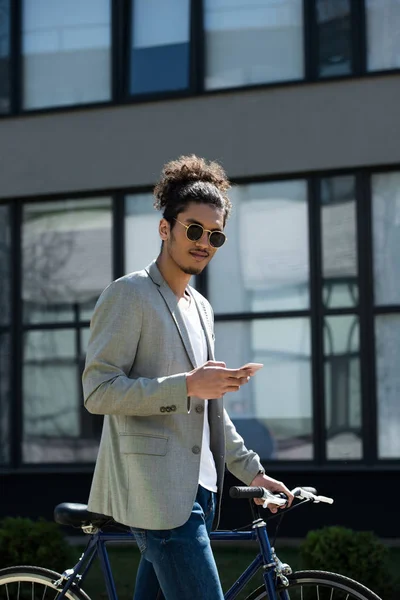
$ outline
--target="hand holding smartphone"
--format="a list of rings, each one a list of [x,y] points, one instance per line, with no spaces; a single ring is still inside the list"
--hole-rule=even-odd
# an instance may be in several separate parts
[[[258,363],[248,362],[240,368],[248,371],[250,376],[252,376],[260,369],[264,366],[262,363]]]

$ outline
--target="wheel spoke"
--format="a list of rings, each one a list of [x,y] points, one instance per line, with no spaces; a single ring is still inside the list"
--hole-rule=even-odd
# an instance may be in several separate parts
[[[7,600],[10,600],[8,590],[8,586],[6,583],[6,588]]]
[[[333,598],[334,589],[332,587],[330,600],[334,599]]]
[[[45,586],[44,592],[43,593],[42,600],[44,600],[46,593],[46,592],[48,588],[48,586]]]

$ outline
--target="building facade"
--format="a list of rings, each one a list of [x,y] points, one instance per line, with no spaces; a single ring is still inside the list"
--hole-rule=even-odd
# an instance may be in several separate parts
[[[99,294],[111,280],[147,265],[159,252],[158,215],[152,206],[151,191],[164,162],[190,152],[220,161],[235,184],[230,194],[235,208],[226,229],[228,242],[194,285],[210,299],[215,312],[217,357],[233,368],[252,360],[266,365],[245,388],[227,398],[227,409],[249,446],[258,451],[269,473],[291,485],[313,485],[337,501],[332,508],[310,510],[304,523],[293,518],[286,533],[299,537],[312,527],[332,523],[373,530],[383,537],[400,537],[392,489],[400,469],[400,0],[262,0],[254,5],[236,0],[0,0],[0,515],[51,516],[54,504],[64,501],[86,502],[102,423],[83,409],[81,381],[92,311]],[[238,525],[247,515],[226,497],[223,526]]]

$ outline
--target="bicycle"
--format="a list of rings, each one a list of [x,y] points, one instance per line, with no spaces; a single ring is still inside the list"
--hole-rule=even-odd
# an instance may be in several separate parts
[[[264,585],[255,589],[246,600],[381,600],[376,594],[361,584],[343,575],[322,571],[299,571],[293,573],[289,565],[280,561],[268,536],[266,521],[299,507],[307,502],[319,502],[332,503],[333,499],[318,495],[314,488],[296,488],[292,491],[296,500],[290,508],[283,508],[278,514],[273,514],[265,520],[261,517],[259,507],[253,503],[252,498],[264,498],[264,509],[271,503],[284,507],[288,499],[282,494],[273,494],[264,488],[248,487],[234,487],[229,490],[232,498],[250,498],[253,519],[250,530],[215,531],[211,533],[211,541],[258,541],[259,553],[226,593],[225,600],[234,600],[256,573],[261,569],[263,573]],[[55,519],[59,524],[78,527],[90,536],[87,546],[75,566],[66,570],[62,574],[43,568],[31,566],[21,566],[11,567],[0,570],[0,600],[47,600],[47,590],[52,591],[51,597],[55,600],[91,600],[81,587],[96,555],[99,559],[109,600],[118,600],[114,581],[106,548],[107,543],[135,542],[133,536],[128,527],[118,525],[109,517],[88,512],[86,504],[61,503],[54,510]],[[103,528],[109,525],[125,528],[123,532],[103,532]]]

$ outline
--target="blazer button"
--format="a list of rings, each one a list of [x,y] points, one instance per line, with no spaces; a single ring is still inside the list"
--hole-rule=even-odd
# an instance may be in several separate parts
[[[196,445],[192,447],[192,452],[195,454],[199,454],[201,450],[199,446]]]
[[[160,408],[160,412],[162,412],[162,413],[166,412],[166,407],[162,406]]]
[[[167,406],[166,409],[167,412],[171,412],[171,407],[169,406]]]
[[[175,405],[171,405],[171,411],[176,411],[176,406]]]
[[[196,405],[195,410],[196,412],[200,414],[204,412],[204,406],[202,405]]]

